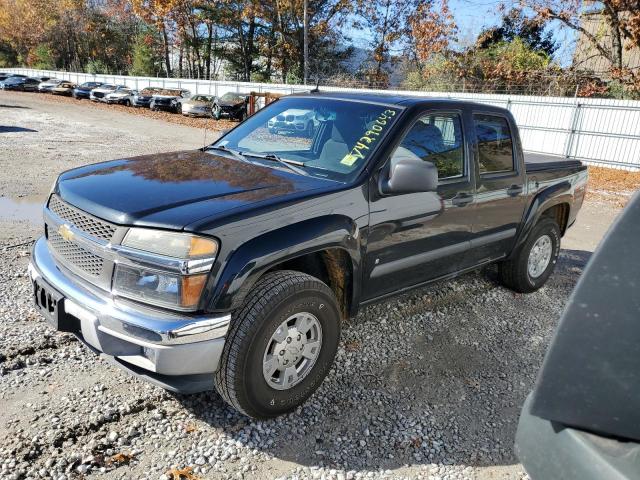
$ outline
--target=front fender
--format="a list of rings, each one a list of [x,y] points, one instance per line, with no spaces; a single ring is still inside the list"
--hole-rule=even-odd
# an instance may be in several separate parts
[[[246,242],[233,251],[223,267],[222,272],[218,278],[209,302],[210,311],[230,310],[238,307],[260,276],[275,265],[302,255],[330,248],[341,248],[349,254],[353,267],[353,279],[352,300],[359,297],[361,259],[360,240],[360,232],[355,222],[346,216],[336,215],[329,215],[308,220],[283,227],[263,234]]]
[[[543,212],[549,208],[559,204],[566,203],[571,207],[573,200],[573,192],[571,183],[568,181],[564,181],[548,187],[537,193],[532,200],[526,213],[523,219],[522,226],[520,230],[516,241],[508,259],[513,258],[526,241],[532,229],[539,219]]]

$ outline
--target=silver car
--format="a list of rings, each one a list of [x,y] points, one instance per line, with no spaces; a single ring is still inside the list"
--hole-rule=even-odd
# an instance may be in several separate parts
[[[38,85],[38,92],[43,93],[51,93],[51,92],[53,88],[58,86],[59,84],[63,82],[63,80],[54,78],[51,78],[47,80],[42,82]]]
[[[137,91],[126,88],[120,88],[110,93],[107,93],[104,97],[104,101],[109,104],[118,104],[126,106],[131,106],[134,100],[134,96],[137,95]]]
[[[312,110],[293,109],[289,109],[270,119],[267,124],[270,133],[281,133],[286,132],[303,134],[309,138],[313,137],[317,121],[315,114]]]
[[[212,113],[212,108],[214,96],[208,95],[195,95],[182,102],[182,114],[187,116],[202,117],[200,116],[210,117]]]

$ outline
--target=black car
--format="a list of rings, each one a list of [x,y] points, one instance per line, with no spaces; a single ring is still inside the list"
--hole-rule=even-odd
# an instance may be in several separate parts
[[[247,117],[247,112],[248,96],[241,94],[232,92],[228,92],[221,96],[214,99],[212,111],[212,116],[217,120],[225,118],[242,121]]]
[[[182,112],[182,101],[191,97],[190,91],[183,89],[161,89],[154,93],[150,105],[150,109],[154,111],[159,110],[169,111],[175,113]]]
[[[6,79],[0,83],[0,88],[4,90],[32,91],[37,91],[40,82],[38,79],[25,77],[11,76]]]
[[[148,87],[143,89],[134,96],[132,104],[135,107],[142,107],[149,108],[154,94],[163,89],[155,87]]]
[[[339,345],[341,321],[355,317],[361,307],[498,261],[499,281],[518,293],[534,292],[550,278],[559,257],[561,238],[574,222],[584,198],[588,168],[579,161],[523,153],[515,120],[507,109],[468,102],[382,94],[329,92],[287,96],[269,104],[206,148],[128,158],[67,170],[56,181],[44,210],[45,234],[34,245],[30,268],[34,303],[56,330],[70,332],[119,367],[170,390],[188,393],[217,388],[223,399],[248,416],[264,419],[293,410],[316,390],[331,367]],[[312,112],[318,124],[312,139],[267,130],[267,121],[291,110]]]
[[[98,87],[102,86],[104,82],[85,82],[74,89],[72,94],[74,98],[79,99],[89,99],[91,90]]]

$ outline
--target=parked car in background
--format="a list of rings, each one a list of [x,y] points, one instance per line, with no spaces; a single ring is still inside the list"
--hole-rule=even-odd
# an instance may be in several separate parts
[[[232,92],[228,92],[223,95],[214,99],[212,111],[212,115],[214,119],[218,120],[222,118],[230,118],[228,119],[243,121],[247,116],[248,96],[241,94]]]
[[[51,79],[51,77],[45,76],[38,76],[36,77],[30,77],[36,79],[40,82],[42,82],[47,81]]]
[[[74,83],[67,81],[62,81],[51,89],[51,93],[57,95],[71,96],[76,86]]]
[[[134,97],[137,93],[137,91],[126,88],[120,88],[113,92],[108,94],[104,96],[104,101],[109,104],[118,104],[127,106],[131,106],[133,102]]]
[[[73,97],[79,99],[90,99],[90,92],[94,89],[102,86],[105,83],[99,82],[85,82],[80,85],[76,86],[76,87],[73,91]]]
[[[195,95],[182,102],[182,114],[186,116],[202,117],[203,116],[210,117],[212,114],[212,108],[214,96],[208,95]]]
[[[6,79],[10,77],[20,77],[27,78],[27,76],[26,75],[16,74],[10,73],[0,72],[0,81],[4,81]]]
[[[38,85],[38,92],[43,93],[51,93],[51,89],[53,88],[63,81],[64,80],[53,78],[51,78],[47,80],[42,82]]]
[[[290,109],[270,119],[267,124],[270,133],[296,133],[303,134],[309,138],[313,137],[317,121],[314,112],[309,110]]]
[[[7,78],[0,83],[0,87],[4,90],[33,91],[31,92],[37,91],[39,83],[40,83],[37,79],[25,77],[12,76]]]
[[[154,94],[162,90],[161,88],[155,87],[146,87],[140,91],[133,97],[133,101],[132,103],[134,107],[140,107],[149,108]]]
[[[176,113],[181,112],[181,107],[184,100],[188,99],[191,95],[190,91],[183,89],[162,89],[155,93],[154,94],[150,106],[151,110],[164,110]]]
[[[124,85],[104,84],[99,87],[93,89],[90,93],[90,100],[98,102],[106,102],[105,97],[109,94],[114,92],[120,89],[124,89],[128,88]]]

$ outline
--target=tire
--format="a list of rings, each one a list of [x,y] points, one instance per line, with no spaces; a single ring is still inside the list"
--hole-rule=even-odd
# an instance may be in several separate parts
[[[212,111],[212,117],[216,120],[220,120],[221,118],[221,110],[219,106],[218,105],[214,105]]]
[[[265,274],[256,284],[234,317],[224,347],[218,370],[215,375],[215,387],[224,400],[240,412],[250,417],[262,419],[271,418],[293,410],[304,402],[319,387],[332,365],[338,346],[340,335],[340,313],[334,294],[328,286],[316,278],[303,273],[292,271],[279,271]],[[270,376],[270,384],[263,372],[263,363],[272,346],[276,345],[272,356],[272,360],[286,363],[285,350],[277,346],[274,339],[277,330],[287,321],[295,323],[301,317],[306,320],[311,316],[321,328],[313,328],[302,334],[305,342],[308,336],[313,340],[313,332],[320,333],[320,347],[315,352],[315,360],[305,367],[306,360],[300,352],[300,359],[288,364],[306,372],[298,382],[287,388],[280,384],[278,388],[273,386],[287,376],[277,371],[272,375],[280,376],[279,380]],[[294,331],[289,330],[282,334],[288,337],[279,341],[286,342],[293,340],[287,336]],[[288,355],[292,351],[285,345]],[[295,337],[291,346],[295,347]],[[296,339],[300,341],[300,333]]]
[[[530,233],[526,241],[516,254],[513,259],[499,263],[499,277],[502,284],[518,293],[531,293],[542,287],[553,272],[559,255],[561,239],[560,228],[554,219],[546,217],[539,220]],[[540,269],[530,268],[529,261],[531,256],[532,263],[536,264],[531,254],[535,255],[534,246],[540,246],[536,252],[544,251],[547,243],[544,237],[551,243],[550,256],[545,268],[542,259],[538,265]],[[543,259],[547,257],[542,255]]]
[[[127,99],[126,101],[125,99],[124,106],[129,107],[131,106],[131,104],[130,100]]]

